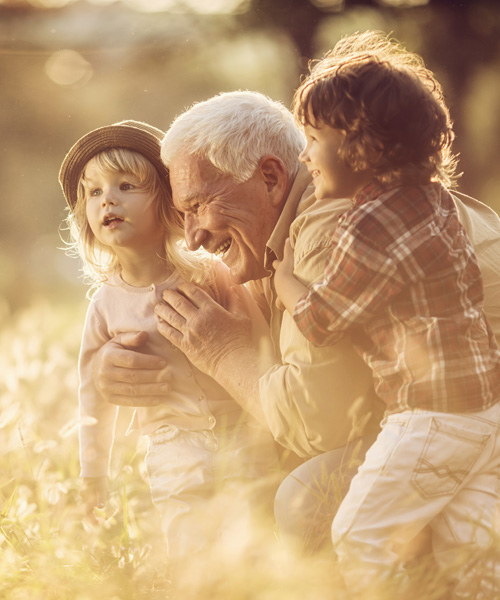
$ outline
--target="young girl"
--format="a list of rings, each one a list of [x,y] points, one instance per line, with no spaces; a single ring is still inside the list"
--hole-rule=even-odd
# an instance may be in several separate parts
[[[84,261],[84,270],[97,288],[91,299],[86,319],[79,362],[80,388],[80,453],[84,500],[88,515],[106,500],[108,472],[117,408],[99,396],[92,377],[93,365],[98,351],[105,342],[124,332],[148,332],[142,351],[164,357],[171,379],[164,401],[157,406],[136,408],[134,423],[149,439],[146,461],[153,501],[160,510],[169,556],[182,556],[200,549],[223,529],[223,505],[218,516],[215,499],[223,489],[246,482],[232,502],[234,512],[243,511],[257,480],[261,490],[276,466],[274,445],[270,434],[249,417],[217,383],[191,365],[185,357],[157,332],[154,308],[165,288],[174,288],[183,279],[194,280],[224,306],[229,300],[230,281],[224,265],[187,251],[182,243],[183,229],[180,217],[171,205],[167,171],[160,159],[160,143],[165,133],[145,123],[126,121],[92,131],[77,141],[65,158],[60,171],[59,179],[70,210],[67,220],[73,239],[72,247]],[[265,343],[267,339],[266,324],[244,287],[234,292],[252,319],[255,343]]]
[[[300,157],[312,174],[316,198],[351,198],[352,208],[341,217],[332,239],[334,249],[326,265],[323,280],[307,289],[293,274],[293,256],[288,245],[283,262],[276,262],[275,284],[279,296],[306,338],[319,345],[333,344],[347,334],[372,370],[377,393],[387,405],[380,435],[367,454],[333,522],[332,535],[341,568],[353,594],[369,589],[377,575],[405,576],[398,551],[430,524],[435,559],[452,572],[457,597],[497,597],[500,586],[499,550],[492,544],[498,523],[500,455],[500,352],[483,309],[482,277],[472,245],[458,219],[456,207],[448,188],[455,165],[449,148],[454,134],[439,84],[420,59],[377,32],[368,32],[345,37],[314,69],[295,94],[295,113],[306,133],[307,145]]]

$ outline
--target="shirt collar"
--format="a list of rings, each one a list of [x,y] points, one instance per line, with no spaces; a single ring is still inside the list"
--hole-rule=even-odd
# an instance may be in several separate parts
[[[360,189],[355,195],[353,199],[353,206],[359,206],[369,202],[381,195],[383,193],[394,187],[398,187],[402,184],[394,185],[396,184],[390,185],[382,183],[376,179],[372,179],[372,180]]]
[[[265,267],[268,271],[272,271],[272,263],[276,258],[282,259],[285,242],[290,234],[290,228],[297,215],[298,205],[304,196],[304,192],[313,179],[304,164],[299,170],[293,182],[291,189],[276,225],[267,243],[265,259]]]

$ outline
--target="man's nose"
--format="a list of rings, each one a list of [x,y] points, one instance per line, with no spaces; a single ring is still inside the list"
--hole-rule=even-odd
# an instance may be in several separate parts
[[[206,237],[206,230],[202,229],[200,226],[199,220],[197,216],[191,213],[184,213],[184,231],[186,243],[189,250],[194,251],[199,249]]]

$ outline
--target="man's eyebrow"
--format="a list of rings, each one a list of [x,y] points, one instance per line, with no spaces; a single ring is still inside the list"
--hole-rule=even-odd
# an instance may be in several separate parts
[[[200,201],[199,199],[200,197],[198,193],[192,193],[180,199],[180,203],[184,206],[188,205],[188,207],[199,203]]]

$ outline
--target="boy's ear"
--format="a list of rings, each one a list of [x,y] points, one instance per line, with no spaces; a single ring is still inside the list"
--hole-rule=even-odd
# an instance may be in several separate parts
[[[289,176],[283,163],[278,157],[271,155],[267,155],[262,158],[259,165],[264,182],[266,186],[269,198],[273,206],[279,206],[284,202],[288,188],[289,180]]]

